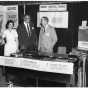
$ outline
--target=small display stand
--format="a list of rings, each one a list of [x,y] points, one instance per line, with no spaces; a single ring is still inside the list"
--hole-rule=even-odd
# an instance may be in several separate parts
[[[87,20],[83,20],[85,21],[82,21],[82,25],[80,27],[79,25],[78,39],[78,49],[77,49],[80,53],[80,58],[82,62],[81,75],[82,76],[78,75],[78,76],[82,77],[82,79],[80,85],[82,83],[81,87],[82,85],[82,87],[86,87],[86,70],[85,69],[86,61],[88,53],[88,31]],[[79,80],[80,80],[80,79],[79,78]]]

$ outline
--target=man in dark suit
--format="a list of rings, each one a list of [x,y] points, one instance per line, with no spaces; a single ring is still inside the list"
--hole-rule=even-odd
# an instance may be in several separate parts
[[[18,35],[19,45],[20,50],[24,50],[33,51],[37,49],[37,38],[33,25],[31,21],[31,19],[29,15],[25,15],[24,18],[24,22],[23,22],[18,26],[17,31]]]

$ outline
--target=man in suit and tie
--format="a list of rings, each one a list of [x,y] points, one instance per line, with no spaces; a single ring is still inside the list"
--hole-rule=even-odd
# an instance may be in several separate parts
[[[43,53],[46,53],[51,55],[53,52],[53,48],[55,44],[57,41],[57,37],[56,32],[54,28],[53,26],[52,28],[52,26],[48,24],[49,20],[47,17],[42,17],[41,20],[41,28],[40,32],[39,37],[38,50]]]
[[[19,46],[20,50],[22,50],[35,51],[37,48],[37,37],[32,23],[31,19],[29,15],[25,15],[24,18],[24,22],[19,25],[17,29],[18,37],[19,42]]]

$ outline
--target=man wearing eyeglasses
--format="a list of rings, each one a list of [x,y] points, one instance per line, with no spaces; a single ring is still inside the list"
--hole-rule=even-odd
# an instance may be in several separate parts
[[[37,49],[36,46],[37,48],[37,38],[36,40],[37,37],[35,32],[34,27],[32,23],[31,19],[29,15],[25,15],[23,20],[25,21],[23,22],[18,26],[17,31],[18,35],[19,45],[20,50],[24,50],[33,51]]]

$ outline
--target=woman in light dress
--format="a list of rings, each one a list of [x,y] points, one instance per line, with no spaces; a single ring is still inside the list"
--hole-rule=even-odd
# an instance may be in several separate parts
[[[14,25],[14,22],[12,20],[8,20],[8,21],[6,25],[6,29],[3,33],[3,36],[2,36],[5,42],[3,43],[5,43],[4,50],[4,56],[9,56],[13,53],[16,53],[18,50],[18,35],[16,31],[16,29],[13,29]]]

